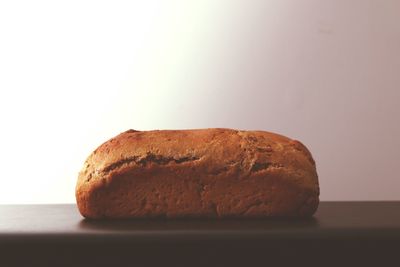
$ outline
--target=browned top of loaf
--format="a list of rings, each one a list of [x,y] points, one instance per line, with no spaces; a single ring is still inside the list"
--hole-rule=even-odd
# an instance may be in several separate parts
[[[129,130],[120,134],[101,145],[88,157],[79,176],[77,187],[84,183],[87,185],[100,179],[106,179],[113,176],[113,172],[119,172],[125,168],[141,168],[148,164],[177,164],[189,161],[197,161],[205,173],[216,173],[224,171],[230,168],[237,168],[239,176],[245,176],[253,173],[274,172],[278,174],[285,173],[281,177],[307,190],[312,191],[318,190],[318,180],[315,168],[315,163],[306,147],[298,141],[290,139],[284,136],[264,131],[243,131],[220,128],[213,129],[183,130],[167,130],[141,131]],[[216,161],[221,162],[223,167],[219,164],[211,164]]]

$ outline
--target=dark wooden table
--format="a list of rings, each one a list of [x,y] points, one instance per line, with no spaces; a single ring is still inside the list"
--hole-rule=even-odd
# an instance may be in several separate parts
[[[99,221],[92,221],[83,219],[74,205],[0,205],[0,266],[290,266],[350,266],[386,266],[390,263],[400,267],[400,202],[322,202],[314,218],[298,220],[279,219],[269,220],[163,220]]]

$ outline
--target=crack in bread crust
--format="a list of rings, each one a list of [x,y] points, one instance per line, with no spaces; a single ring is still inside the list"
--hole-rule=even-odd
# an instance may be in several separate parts
[[[134,156],[125,158],[118,161],[109,165],[104,168],[100,172],[104,174],[110,172],[123,166],[129,164],[133,162],[139,165],[144,166],[145,166],[150,163],[154,163],[160,165],[164,165],[168,164],[172,162],[178,164],[200,160],[200,157],[192,156],[178,157],[180,158],[171,157],[167,157],[160,155],[158,155],[153,153],[149,153],[144,157]]]

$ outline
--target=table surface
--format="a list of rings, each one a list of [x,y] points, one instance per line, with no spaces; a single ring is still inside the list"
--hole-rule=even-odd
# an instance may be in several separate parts
[[[97,258],[102,257],[100,251],[104,250],[108,256],[117,250],[119,254],[127,247],[130,252],[134,246],[138,256],[148,253],[155,256],[159,253],[165,257],[173,257],[175,249],[186,250],[187,260],[191,257],[196,257],[199,250],[210,253],[216,257],[223,255],[235,255],[238,251],[251,254],[252,259],[256,258],[258,254],[252,254],[259,249],[280,252],[283,248],[287,254],[292,250],[297,253],[306,246],[322,255],[334,249],[337,253],[346,245],[352,252],[345,257],[373,251],[377,256],[380,252],[388,254],[395,245],[400,249],[400,201],[394,202],[321,202],[317,212],[314,217],[306,219],[268,219],[246,220],[231,219],[227,220],[165,220],[167,219],[100,221],[86,220],[79,213],[75,205],[0,205],[0,248],[3,255],[12,255],[13,251],[32,253],[30,262],[40,257],[40,253],[33,253],[34,249],[43,247],[47,250],[57,247],[78,251],[75,255],[82,257],[90,253],[91,248],[96,248]],[[87,254],[79,256],[83,245]],[[217,256],[211,253],[219,251]],[[357,254],[357,250],[364,250]],[[306,251],[300,254],[307,255]],[[117,255],[121,258],[125,255]]]
[[[88,238],[100,235],[106,238],[116,236],[130,238],[145,238],[153,236],[169,238],[176,236],[190,237],[207,235],[208,237],[226,235],[256,235],[290,237],[305,235],[309,237],[347,235],[355,233],[373,237],[376,233],[383,234],[390,231],[390,236],[400,235],[400,201],[397,202],[321,202],[317,212],[312,218],[302,219],[266,219],[240,220],[236,219],[214,220],[210,219],[204,220],[189,219],[185,220],[168,220],[164,219],[138,220],[97,221],[84,219],[74,204],[56,205],[0,205],[0,241],[16,239],[20,237],[28,238],[37,236],[46,237],[69,236],[77,238],[82,237]]]

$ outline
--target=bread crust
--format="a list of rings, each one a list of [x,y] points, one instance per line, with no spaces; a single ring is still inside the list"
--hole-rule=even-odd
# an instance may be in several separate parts
[[[263,131],[243,131],[220,128],[211,129],[138,131],[129,130],[118,135],[99,146],[87,159],[79,175],[76,187],[76,199],[79,210],[85,218],[139,218],[162,217],[172,218],[189,217],[224,218],[233,217],[248,218],[252,217],[311,216],[317,209],[319,202],[319,186],[315,163],[309,150],[300,142],[274,133]]]

